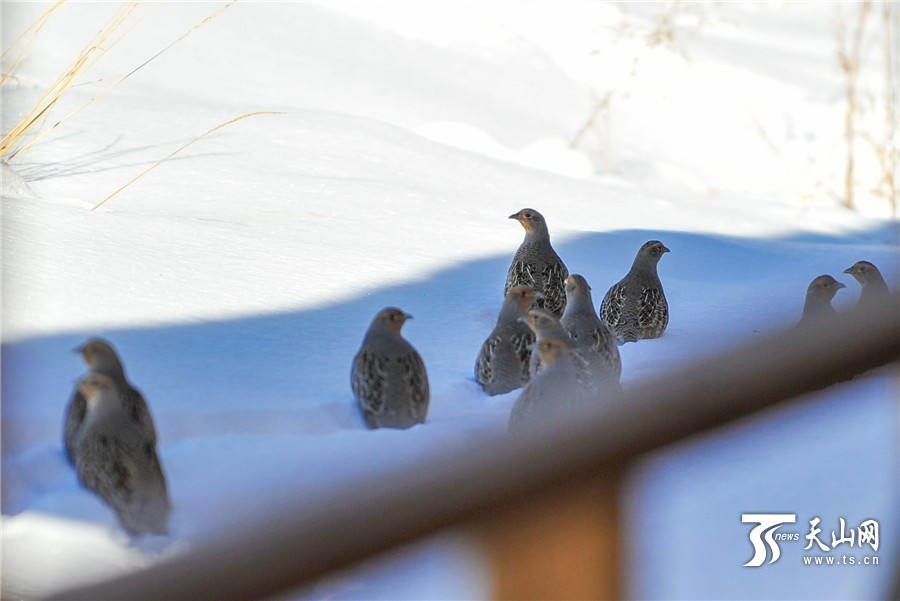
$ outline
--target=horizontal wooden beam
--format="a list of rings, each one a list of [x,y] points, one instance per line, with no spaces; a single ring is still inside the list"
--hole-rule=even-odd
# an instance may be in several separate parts
[[[106,582],[65,591],[54,599],[157,599],[228,600],[259,599],[306,583],[327,573],[448,526],[474,522],[489,512],[500,516],[523,501],[604,474],[620,473],[625,465],[640,454],[743,417],[806,392],[812,391],[897,360],[900,355],[900,298],[894,294],[872,310],[856,310],[825,319],[809,328],[784,331],[659,379],[637,385],[604,406],[566,417],[518,435],[476,442],[465,450],[420,462],[374,481],[352,481],[315,503],[295,505],[273,503],[273,511],[257,519],[236,515],[234,528],[180,556]]]

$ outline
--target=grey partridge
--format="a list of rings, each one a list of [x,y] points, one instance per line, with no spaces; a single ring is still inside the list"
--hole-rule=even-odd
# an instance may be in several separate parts
[[[536,353],[540,355],[543,368],[523,389],[512,408],[509,420],[509,432],[516,432],[542,422],[553,419],[571,409],[586,407],[599,402],[597,391],[581,382],[577,376],[577,367],[568,342],[562,339],[546,339],[536,343]]]
[[[170,508],[166,480],[156,452],[154,441],[138,426],[124,407],[124,396],[119,385],[114,379],[98,372],[88,374],[79,384],[86,406],[85,418],[75,437],[73,449],[74,466],[81,484],[96,494],[115,511],[122,526],[132,535],[148,533],[166,534]]]
[[[532,287],[535,293],[534,307],[546,309],[558,317],[562,315],[565,305],[564,282],[569,273],[562,260],[551,245],[548,228],[544,217],[534,209],[525,208],[508,217],[519,221],[526,233],[525,238],[517,250],[508,271],[504,292],[505,296],[512,287],[523,285]]]
[[[122,398],[123,412],[155,447],[157,437],[153,420],[146,402],[140,392],[130,384],[126,377],[123,365],[117,353],[109,342],[99,338],[92,338],[74,350],[81,354],[88,366],[88,375],[101,374],[113,380],[116,384]],[[73,450],[77,434],[83,423],[86,412],[86,399],[77,385],[65,411],[63,434],[63,446],[67,459],[74,464]]]
[[[353,361],[351,372],[351,387],[366,424],[370,428],[394,428],[405,429],[425,421],[429,402],[429,385],[424,363],[416,349],[400,335],[402,326],[412,316],[395,307],[389,307],[377,312]]]
[[[669,322],[669,308],[662,284],[658,276],[657,265],[663,254],[671,251],[657,239],[645,243],[639,250],[628,274],[608,290],[601,303],[600,316],[620,342],[635,342],[642,339],[659,338],[664,332]]]
[[[489,395],[503,394],[523,386],[529,380],[529,363],[531,355],[531,347],[535,340],[535,334],[528,325],[521,320],[535,299],[533,289],[528,286],[515,286],[508,291],[494,329],[482,345],[475,366],[475,379]]]

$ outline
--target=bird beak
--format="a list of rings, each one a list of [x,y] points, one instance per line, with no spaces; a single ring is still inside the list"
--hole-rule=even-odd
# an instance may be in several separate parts
[[[403,314],[405,319],[408,320],[413,318],[413,315],[406,313]]]
[[[836,282],[835,287],[838,289],[846,288],[846,285],[840,282]]]
[[[853,267],[849,267],[843,271],[843,273],[852,275],[854,272],[854,271]]]
[[[664,252],[671,252],[669,248],[664,246],[662,248],[663,253]]]
[[[519,213],[514,213],[507,218],[509,219],[519,219]]]
[[[78,353],[82,353],[83,351],[84,346],[82,344],[71,349],[72,351],[73,352]]]

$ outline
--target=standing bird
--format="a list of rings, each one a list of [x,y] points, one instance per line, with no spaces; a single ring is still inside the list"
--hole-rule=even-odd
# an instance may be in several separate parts
[[[662,255],[670,250],[659,241],[653,240],[645,243],[639,250],[628,274],[608,290],[600,306],[600,316],[621,343],[634,342],[641,339],[658,338],[663,334],[668,324],[669,316],[668,306],[662,284],[657,273],[657,266]]]
[[[543,309],[533,309],[528,312],[527,322],[536,335],[536,342],[538,349],[542,342],[556,340],[563,343],[573,365],[575,376],[581,385],[592,390],[600,396],[622,392],[618,374],[613,371],[600,353],[595,352],[590,344],[575,341],[557,317]],[[542,354],[533,351],[529,367],[532,380],[544,369]],[[615,353],[618,357],[618,348]]]
[[[571,347],[571,341],[568,334],[560,322],[559,317],[544,309],[535,308],[528,311],[527,317],[523,320],[535,334],[537,345],[546,340],[561,340]],[[534,378],[543,367],[540,353],[532,352],[529,363],[529,370],[530,378]],[[575,358],[576,364],[584,362],[579,358]]]
[[[836,281],[831,275],[820,275],[813,280],[809,285],[807,291],[802,315],[798,325],[803,325],[824,316],[837,314],[831,303],[838,290],[846,287],[843,283]]]
[[[509,268],[504,291],[505,296],[512,287],[523,285],[532,287],[535,293],[534,306],[545,309],[559,317],[562,313],[566,302],[564,287],[564,282],[568,274],[567,268],[552,246],[544,217],[535,210],[526,208],[508,217],[520,222],[526,232],[525,238],[516,252]]]
[[[477,381],[490,396],[502,394],[521,387],[529,381],[529,363],[531,356],[531,347],[535,340],[535,334],[527,324],[521,321],[534,301],[534,290],[528,286],[515,286],[508,291],[495,327],[482,346],[475,364],[475,376]]]
[[[122,397],[122,403],[125,414],[150,442],[155,447],[157,438],[153,420],[146,403],[140,392],[131,385],[125,377],[124,368],[116,352],[107,341],[97,338],[93,338],[74,350],[81,354],[89,368],[87,375],[96,374],[104,375],[115,382]],[[86,399],[77,385],[66,409],[63,432],[64,451],[69,462],[74,464],[74,444],[86,414]]]
[[[844,270],[844,272],[853,276],[861,286],[860,296],[857,304],[861,306],[867,306],[873,301],[877,301],[890,293],[889,289],[885,281],[877,267],[869,261],[862,260],[857,262],[852,266]]]
[[[360,349],[354,358],[351,371],[351,384],[353,392],[368,428],[384,427],[405,429],[425,421],[429,402],[429,387],[425,366],[418,352],[401,335],[402,325],[412,316],[395,307],[388,307],[377,313],[366,334]]]
[[[90,373],[78,384],[86,403],[86,411],[83,423],[76,436],[73,452],[74,465],[80,484],[96,494],[115,511],[123,527],[132,535],[147,533],[166,534],[170,506],[165,478],[153,443],[124,409],[124,397],[116,380],[100,373]]]
[[[590,285],[583,276],[575,274],[568,277],[565,282],[566,307],[560,322],[568,334],[574,348],[578,349],[587,361],[591,377],[593,381],[610,380],[619,381],[621,370],[621,360],[615,336],[594,311]]]
[[[509,431],[514,432],[560,415],[571,409],[589,406],[599,402],[599,398],[595,390],[581,382],[577,376],[577,367],[568,341],[561,339],[546,339],[537,343],[535,352],[539,354],[543,368],[525,387],[512,408],[509,421]]]

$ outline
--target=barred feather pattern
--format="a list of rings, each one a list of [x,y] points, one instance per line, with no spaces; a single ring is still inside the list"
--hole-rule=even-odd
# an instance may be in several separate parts
[[[638,327],[642,330],[643,338],[655,338],[660,336],[667,326],[669,317],[668,310],[668,305],[662,290],[659,287],[642,288],[640,297],[638,317]]]
[[[385,397],[385,384],[388,374],[384,360],[373,353],[361,352],[355,357],[351,380],[352,390],[364,414],[376,416],[382,413],[386,404]]]
[[[623,281],[613,286],[606,294],[600,308],[600,316],[620,341],[629,342],[661,336],[668,324],[669,314],[667,302],[661,287],[653,286],[640,287],[640,293],[632,296],[631,286]]]
[[[500,336],[496,335],[492,335],[485,340],[480,350],[478,358],[475,365],[475,373],[476,381],[480,383],[483,387],[489,385],[494,379],[494,373],[493,364],[497,348],[500,343]]]
[[[521,323],[513,326],[496,330],[483,342],[475,367],[476,381],[491,395],[502,394],[521,387],[528,382],[530,376],[529,363],[532,354],[531,347],[535,340],[534,333]]]
[[[82,485],[99,495],[116,513],[123,527],[133,535],[145,533],[166,534],[168,516],[170,509],[166,484],[155,450],[147,444],[143,449],[132,449],[117,438],[101,437],[81,445],[76,460],[76,469]]]
[[[351,377],[351,386],[367,425],[371,428],[383,427],[406,428],[419,423],[424,423],[429,399],[429,387],[424,364],[416,351],[407,345],[405,352],[372,352],[363,350],[355,356]]]
[[[157,439],[154,423],[147,404],[141,393],[122,377],[115,377],[109,373],[105,374],[114,381],[121,392],[122,408],[126,416],[142,434],[155,447]],[[86,413],[86,399],[77,387],[66,409],[64,423],[64,450],[67,458],[74,466],[74,449],[78,433],[83,423]]]
[[[620,282],[609,289],[603,299],[599,313],[602,320],[614,333],[621,323],[622,315],[622,311],[625,304],[625,286]]]
[[[117,415],[102,418],[87,424],[79,434],[74,449],[73,456],[76,472],[82,485],[95,493],[115,511],[123,527],[133,535],[145,533],[166,534],[170,505],[165,478],[153,443],[139,431],[129,417],[120,411]]]
[[[581,340],[576,330],[569,330],[569,335],[577,347],[583,344],[588,352],[596,357],[594,361],[587,359],[593,368],[599,367],[600,371],[609,373],[618,379],[621,373],[621,358],[616,345],[614,336],[605,327],[589,330],[585,340]]]
[[[533,307],[543,308],[560,317],[565,307],[566,301],[564,286],[569,273],[566,267],[547,241],[544,245],[521,245],[509,269],[504,290],[504,297],[512,287],[523,285],[531,286],[536,294]]]

